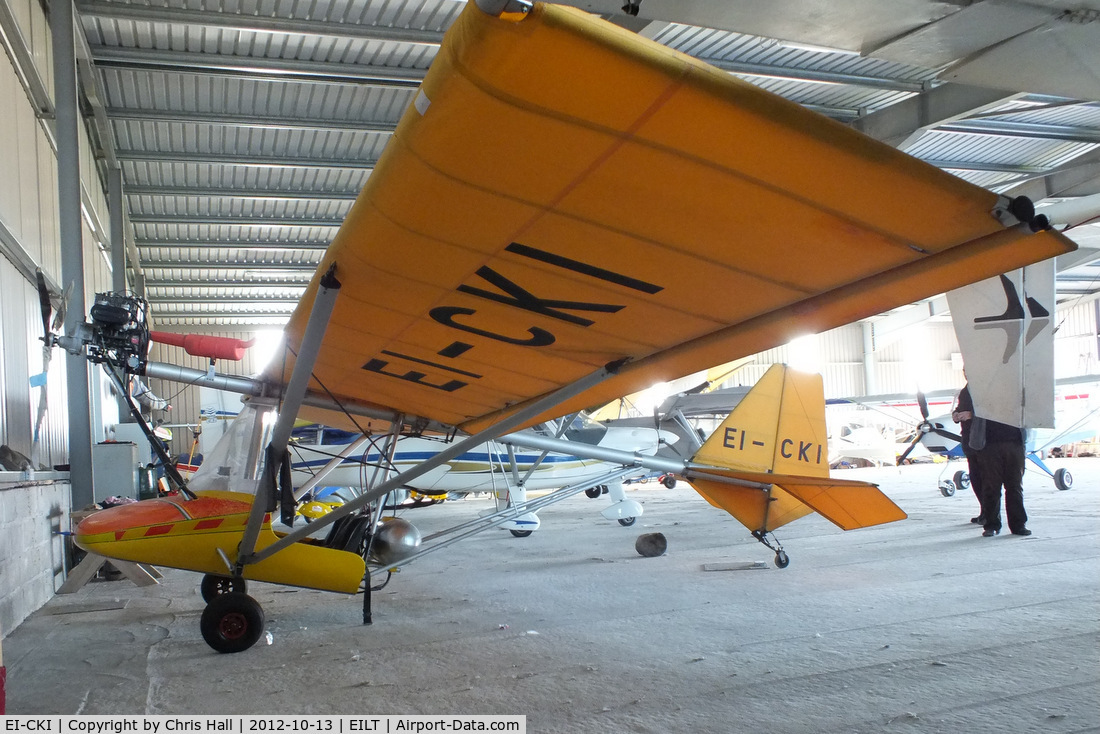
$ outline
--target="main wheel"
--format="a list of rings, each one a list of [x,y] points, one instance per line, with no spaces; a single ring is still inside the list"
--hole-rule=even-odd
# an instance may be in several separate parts
[[[1073,478],[1071,473],[1065,468],[1061,468],[1056,470],[1053,476],[1056,487],[1060,490],[1067,490],[1073,487]]]
[[[527,530],[509,529],[510,533],[514,536],[518,538],[528,537],[532,534],[533,530]]]
[[[626,518],[618,518],[618,522],[621,526],[628,527],[633,525],[636,521],[636,517],[630,517]]]
[[[788,555],[784,551],[780,550],[776,552],[774,562],[777,567],[781,569],[786,568],[789,564],[790,561]]]
[[[585,490],[584,492],[586,496],[592,499],[597,499],[601,496],[602,492],[601,488],[597,486]]]
[[[258,641],[263,632],[264,622],[264,615],[259,603],[246,594],[238,592],[232,592],[218,596],[212,600],[203,611],[200,622],[200,631],[207,644],[219,653],[235,653],[248,649]]]
[[[232,592],[246,593],[247,587],[245,580],[239,577],[229,577],[210,574],[204,575],[200,584],[200,592],[204,601],[209,603],[219,596]]]
[[[961,470],[955,472],[954,477],[954,483],[957,488],[964,489],[968,489],[970,486],[970,478],[968,473]]]

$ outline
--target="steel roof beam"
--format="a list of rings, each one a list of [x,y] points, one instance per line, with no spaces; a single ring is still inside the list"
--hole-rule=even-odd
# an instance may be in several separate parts
[[[1100,149],[1095,149],[1055,169],[1048,171],[1017,184],[1001,193],[1011,196],[1024,195],[1037,202],[1054,197],[1087,196],[1100,193]]]
[[[911,81],[837,72],[793,68],[776,65],[734,61],[704,57],[697,57],[702,61],[731,73],[739,75],[795,81],[841,85],[852,85],[900,92],[921,93],[929,88],[930,82]]]
[[[166,23],[216,28],[237,32],[274,33],[303,36],[356,39],[437,46],[442,42],[443,32],[430,30],[279,17],[247,15],[212,11],[108,2],[101,0],[77,0],[76,7],[81,16],[138,22]]]
[[[312,278],[313,268],[308,276],[290,276],[280,275],[278,280],[268,280],[252,278],[248,280],[242,280],[235,278],[221,278],[205,277],[201,280],[192,281],[180,280],[164,280],[148,278],[146,282],[147,288],[168,287],[189,287],[193,288],[214,287],[258,288],[283,287],[307,287]],[[248,269],[256,271],[262,270],[261,266],[255,265]],[[198,269],[188,266],[186,270]]]
[[[280,81],[307,81],[317,83],[327,83],[414,88],[418,87],[426,74],[426,70],[392,67],[297,60],[192,52],[178,52],[96,45],[91,47],[94,61],[99,68],[116,68],[197,74],[213,74],[235,76],[255,81],[259,77],[273,77]]]
[[[924,131],[984,110],[1023,95],[999,90],[952,83],[947,83],[871,113],[854,121],[851,126],[870,136],[900,149],[904,149],[914,143]]]
[[[339,227],[345,218],[319,218],[313,215],[291,216],[270,216],[264,215],[244,216],[229,214],[148,214],[132,213],[129,220],[134,224],[156,224],[179,225],[202,224],[249,227]]]
[[[242,270],[269,273],[274,276],[291,275],[306,273],[312,275],[317,268],[317,262],[296,264],[292,263],[277,263],[214,262],[206,261],[201,262],[183,261],[147,261],[142,264],[148,269],[225,270]]]
[[[1045,169],[1039,167],[1013,164],[1005,164],[975,161],[964,161],[945,159],[922,159],[928,163],[942,169],[982,172],[992,172],[1016,174],[1039,175],[1044,173]]]
[[[236,240],[231,241],[219,240],[200,241],[172,239],[166,240],[154,240],[144,239],[135,241],[136,247],[144,249],[173,248],[191,248],[203,250],[220,249],[228,249],[238,251],[251,251],[268,253],[274,251],[293,251],[297,250],[312,251],[323,251],[329,246],[328,242],[259,241],[255,242]]]
[[[203,197],[245,199],[263,201],[293,200],[330,201],[354,201],[358,196],[360,189],[341,191],[320,191],[253,188],[245,186],[239,187],[220,187],[154,186],[132,185],[125,188],[125,195],[131,196],[174,197]]]
[[[173,296],[169,297],[153,297],[147,298],[151,304],[212,305],[252,305],[257,304],[270,307],[280,306],[292,309],[298,304],[299,298],[241,297],[243,296],[227,297],[188,297]]]
[[[247,152],[228,153],[154,151],[131,150],[115,151],[119,160],[124,161],[163,163],[189,163],[209,165],[228,165],[238,167],[243,166],[273,168],[316,168],[362,170],[372,170],[378,162],[374,159],[366,160],[294,157],[252,154]]]
[[[179,110],[153,110],[132,108],[113,107],[106,109],[110,119],[131,122],[157,122],[208,125],[221,125],[262,129],[285,129],[289,130],[392,134],[397,122],[376,121],[309,119],[265,114],[261,116],[223,112],[202,112]]]
[[[1100,144],[1100,129],[1048,124],[1020,122],[984,118],[972,120],[962,120],[935,128],[939,132],[950,132],[1043,139]]]

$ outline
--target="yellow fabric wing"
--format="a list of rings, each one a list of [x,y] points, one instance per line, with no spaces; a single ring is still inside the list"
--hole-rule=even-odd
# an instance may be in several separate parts
[[[554,415],[602,403],[645,387],[783,343],[797,335],[830,328],[1074,248],[1060,235],[1003,228],[991,214],[996,196],[722,72],[578,11],[539,3],[525,18],[491,18],[471,3],[449,31],[429,73],[331,247],[286,331],[291,349],[299,345],[320,275],[334,262],[343,287],[314,372],[325,391],[472,430],[487,427],[511,409],[623,357],[630,361],[615,377],[553,411]],[[288,379],[293,359],[272,369],[270,379]]]

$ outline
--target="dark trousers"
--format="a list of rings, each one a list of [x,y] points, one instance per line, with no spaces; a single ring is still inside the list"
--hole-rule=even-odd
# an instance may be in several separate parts
[[[999,531],[1002,527],[1000,514],[1002,486],[1004,490],[1005,512],[1009,529],[1014,532],[1024,529],[1027,521],[1027,515],[1024,508],[1022,481],[1025,465],[1024,449],[1020,443],[995,442],[987,444],[977,455],[981,483],[982,503],[982,513],[985,518],[984,529]]]
[[[981,482],[981,472],[980,463],[976,453],[966,453],[970,486],[979,504],[979,517],[984,511],[984,500]]]

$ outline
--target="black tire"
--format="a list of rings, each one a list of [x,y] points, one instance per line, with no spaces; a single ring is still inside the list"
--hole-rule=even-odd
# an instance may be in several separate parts
[[[636,517],[631,517],[627,518],[618,518],[618,522],[621,526],[628,527],[633,525],[636,521]]]
[[[970,486],[970,478],[968,473],[961,470],[955,472],[953,480],[956,487],[960,489],[968,489]]]
[[[666,475],[661,478],[662,483],[667,489],[672,489],[676,487],[677,481],[676,477],[672,475]]]
[[[515,537],[522,538],[530,536],[534,532],[531,530],[525,530],[509,529],[510,533]]]
[[[593,487],[585,490],[584,492],[586,496],[592,499],[597,499],[601,496],[602,492],[600,487]]]
[[[939,488],[943,497],[950,497],[954,495],[956,491],[955,483],[950,480],[945,480],[940,483]]]
[[[785,568],[790,564],[790,560],[787,554],[784,551],[780,550],[776,552],[774,562],[777,567],[781,569]]]
[[[204,575],[200,584],[200,592],[203,600],[209,604],[217,597],[233,592],[247,593],[247,584],[243,578],[222,576],[210,574]]]
[[[220,653],[234,653],[243,651],[255,644],[263,633],[264,615],[259,603],[246,594],[237,592],[232,592],[218,596],[212,600],[203,611],[200,622],[200,630],[203,638],[211,648]]]
[[[1073,478],[1071,473],[1065,468],[1061,468],[1056,470],[1053,476],[1055,486],[1060,490],[1068,490],[1072,488],[1073,484]]]

